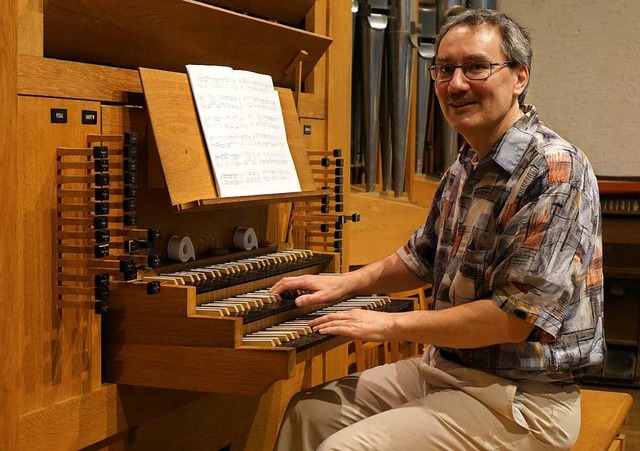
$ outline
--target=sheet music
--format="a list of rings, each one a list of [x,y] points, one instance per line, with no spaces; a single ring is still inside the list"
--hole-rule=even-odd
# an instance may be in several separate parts
[[[186,65],[193,95],[213,170],[219,197],[226,197],[297,192],[301,189],[287,140],[285,127],[278,94],[275,90],[270,76],[221,66]]]

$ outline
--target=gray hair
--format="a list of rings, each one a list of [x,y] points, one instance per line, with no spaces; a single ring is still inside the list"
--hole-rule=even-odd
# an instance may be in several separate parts
[[[500,32],[502,39],[502,50],[508,60],[512,62],[510,66],[515,67],[522,65],[526,66],[530,72],[533,54],[530,34],[524,27],[517,23],[506,14],[497,10],[471,8],[450,17],[440,29],[436,38],[436,55],[441,41],[446,34],[453,28],[460,25],[476,26],[487,24],[494,27]],[[528,84],[518,98],[519,105],[523,105],[528,89]]]

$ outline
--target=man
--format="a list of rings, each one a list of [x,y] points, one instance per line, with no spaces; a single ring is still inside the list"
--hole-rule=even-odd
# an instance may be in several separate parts
[[[540,122],[535,108],[523,104],[529,80],[532,53],[529,33],[503,13],[489,10],[466,10],[442,27],[436,42],[436,64],[430,68],[440,106],[448,122],[466,140],[455,163],[443,175],[426,222],[398,252],[354,272],[336,276],[305,276],[283,279],[271,289],[276,292],[298,288],[309,292],[296,300],[299,305],[329,302],[362,294],[401,291],[432,282],[435,310],[391,314],[360,310],[329,314],[313,322],[314,331],[366,340],[399,339],[430,343],[422,357],[374,368],[297,395],[290,404],[277,443],[276,450],[347,450],[570,449],[577,437],[580,424],[579,389],[575,380],[585,368],[601,364],[604,357],[601,237],[598,191],[595,176],[585,155]]]

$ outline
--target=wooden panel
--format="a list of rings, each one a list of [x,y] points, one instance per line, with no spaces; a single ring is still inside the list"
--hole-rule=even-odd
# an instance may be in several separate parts
[[[299,118],[322,119],[326,119],[326,101],[324,96],[313,94],[303,93],[299,94],[298,111]]]
[[[319,119],[301,119],[300,123],[302,127],[308,126],[310,133],[304,135],[305,147],[309,150],[326,150],[327,146],[326,121]]]
[[[19,31],[18,54],[25,55],[42,56],[43,52],[43,7],[42,0],[18,0],[19,20]]]
[[[284,120],[287,135],[287,139],[295,165],[302,191],[315,191],[315,184],[309,161],[307,155],[301,127],[297,113],[297,111],[292,93],[288,90],[278,89]]]
[[[135,425],[135,434],[125,438],[122,449],[132,450],[222,450],[230,444],[234,450],[248,449],[239,444],[245,443],[260,401],[260,396],[238,396],[209,394],[176,390],[149,389],[135,386],[130,393],[121,388],[120,395],[127,419],[130,425]],[[121,449],[110,443],[109,450]],[[272,448],[254,448],[267,450]]]
[[[337,148],[342,149],[345,169],[350,167],[351,115],[351,66],[352,44],[352,23],[351,2],[347,0],[332,0],[327,2],[328,20],[327,19],[328,35],[334,40],[327,54],[327,76],[326,81],[327,103],[327,149],[333,149]],[[350,233],[351,223],[346,223],[343,242],[343,263],[342,272],[347,271],[350,263],[349,259]],[[347,214],[352,213],[350,202],[350,171],[345,171],[344,180],[344,190],[345,198],[344,209]]]
[[[122,384],[162,388],[203,391],[218,393],[248,395],[263,394],[275,382],[292,376],[295,354],[294,349],[247,349],[206,348],[171,346],[137,345],[104,345],[105,361],[105,369],[104,376],[106,381]]]
[[[245,449],[250,450],[273,450],[280,425],[289,401],[296,393],[302,389],[306,363],[296,364],[293,372],[293,376],[289,379],[277,382],[261,397],[260,404],[255,416]]]
[[[21,202],[13,217],[21,218],[23,226],[28,228],[28,237],[20,244],[21,254],[28,256],[22,261],[14,262],[14,273],[30,275],[23,289],[13,292],[21,300],[22,360],[22,385],[21,413],[29,412],[86,392],[100,385],[100,318],[92,310],[60,309],[55,308],[56,255],[54,235],[56,204],[56,146],[85,147],[87,134],[100,132],[100,125],[81,125],[81,110],[93,110],[99,112],[99,103],[92,102],[19,96],[18,108],[18,128],[19,144],[12,156],[19,165],[16,176],[21,182]],[[63,108],[67,110],[68,124],[50,124],[50,108]]]
[[[224,65],[271,75],[277,86],[293,87],[293,74],[289,76],[284,73],[301,50],[307,51],[309,55],[303,64],[303,80],[307,76],[332,41],[322,36],[188,0],[149,0],[142,2],[132,2],[128,0],[49,0],[45,6],[45,56],[129,68],[147,67],[184,73],[186,64],[207,64]]]
[[[438,178],[422,174],[414,174],[411,178],[411,184],[412,188],[410,192],[409,198],[411,202],[419,206],[430,209],[432,201],[440,181]]]
[[[424,224],[429,210],[406,201],[381,198],[378,193],[357,193],[352,190],[350,198],[352,208],[361,214],[360,222],[351,224],[351,245],[349,259],[351,265],[357,266],[371,263],[395,251],[405,244],[415,229]],[[379,239],[384,235],[384,240]],[[376,243],[375,247],[370,243]]]
[[[328,11],[327,0],[317,0],[307,15],[305,22],[307,29],[316,33],[329,36],[327,21]],[[326,87],[327,55],[323,55],[316,65],[312,73],[307,79],[305,83],[305,91],[322,97],[326,97]]]
[[[17,125],[17,65],[18,43],[18,0],[0,2],[0,66],[2,70],[0,77],[0,166],[2,170],[0,181],[0,190],[2,197],[0,204],[0,240],[4,244],[0,252],[0,306],[2,310],[0,317],[0,385],[2,388],[0,398],[0,449],[16,449],[18,445],[18,426],[19,392],[21,385],[19,381],[20,349],[19,326],[21,312],[22,292],[26,274],[21,269],[28,256],[20,251],[27,235],[29,227],[19,207],[24,201],[22,188],[26,179],[21,176],[20,160],[16,156],[18,146]]]
[[[110,292],[111,308],[105,315],[105,343],[125,343],[189,346],[213,346],[234,347],[241,334],[242,321],[238,318],[201,318],[188,316],[189,304],[192,308],[195,304],[195,287],[163,286],[160,293],[150,296],[146,294],[144,283],[135,285],[122,283]]]
[[[340,378],[346,376],[348,373],[348,343],[346,343],[329,351],[324,354],[324,382]]]
[[[316,0],[290,0],[273,2],[269,2],[262,0],[201,0],[205,3],[226,8],[232,9],[236,11],[243,12],[262,18],[269,19],[292,25],[299,25],[304,19],[306,14]]]
[[[112,384],[107,384],[81,396],[74,397],[62,402],[20,417],[20,449],[25,451],[40,450],[62,450],[81,449],[125,429],[127,421],[121,409],[117,408],[118,399],[116,386]]]
[[[172,204],[185,204],[202,199],[213,199],[217,198],[213,175],[204,140],[200,130],[197,113],[192,98],[187,74],[146,69],[139,69],[151,122]]]
[[[237,397],[176,390],[121,386],[105,384],[96,390],[20,417],[20,449],[26,451],[40,450],[58,451],[82,449],[101,441],[111,450],[124,448],[114,448],[113,443],[120,440],[130,438],[129,447],[135,445],[136,449],[219,449],[231,442],[244,442],[259,404],[259,397]],[[135,435],[128,436],[127,431],[135,427]],[[90,449],[104,449],[99,444]],[[197,418],[197,421],[185,421],[186,418]]]
[[[20,56],[18,60],[18,93],[24,95],[30,95],[111,102],[121,102],[127,99],[129,93],[142,94],[142,88],[137,70],[124,69],[29,56]]]

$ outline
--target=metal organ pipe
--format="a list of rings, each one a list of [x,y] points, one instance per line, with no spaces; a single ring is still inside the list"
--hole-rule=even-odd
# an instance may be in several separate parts
[[[362,49],[362,56],[364,115],[364,147],[366,170],[365,176],[366,190],[370,192],[374,191],[377,174],[377,158],[380,111],[380,94],[382,71],[383,52],[385,39],[385,32],[388,22],[388,4],[386,0],[368,0],[362,4],[359,12]]]
[[[394,193],[396,197],[401,197],[403,193],[406,160],[410,101],[413,64],[413,48],[417,47],[416,26],[416,19],[412,20],[413,11],[417,11],[417,0],[392,0],[392,15],[389,22],[389,33],[391,42],[388,61],[391,65],[392,109],[393,177]]]
[[[391,89],[390,83],[390,68],[388,62],[388,51],[384,51],[382,79],[381,96],[382,100],[380,114],[381,118],[380,131],[380,140],[382,171],[382,187],[383,191],[391,191],[393,187],[393,179],[392,170],[393,166],[392,149],[392,133],[393,123],[392,125],[390,93]],[[386,42],[390,41],[387,34]]]
[[[415,171],[419,174],[423,173],[425,163],[424,156],[431,88],[431,78],[428,71],[429,66],[433,64],[435,53],[436,19],[437,19],[436,9],[432,7],[419,7],[419,18],[421,30],[419,38],[417,66],[418,64],[417,91],[416,130],[416,166]]]

